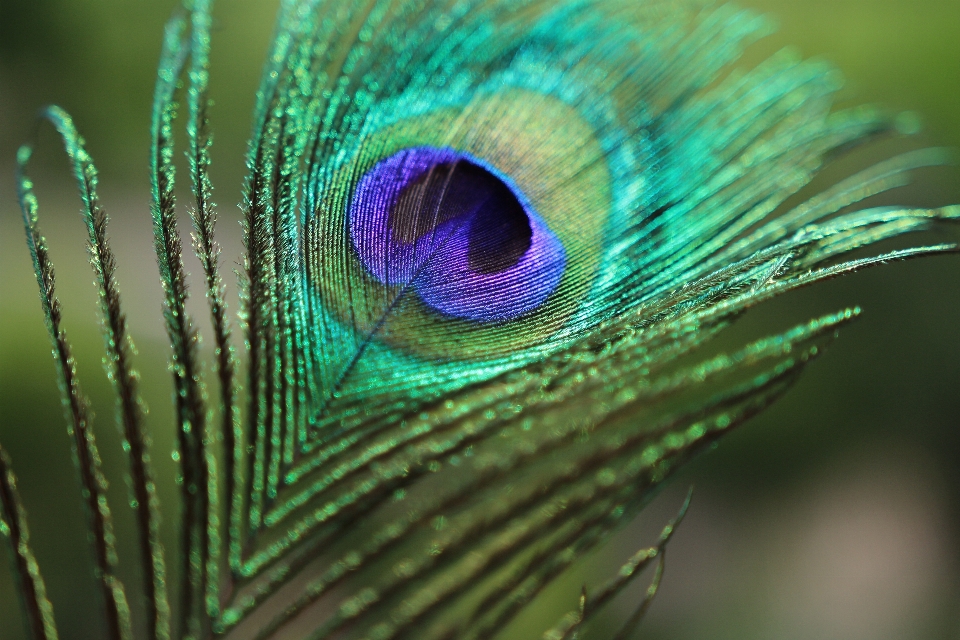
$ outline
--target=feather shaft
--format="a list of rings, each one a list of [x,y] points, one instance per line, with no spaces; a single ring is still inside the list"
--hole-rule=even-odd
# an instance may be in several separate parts
[[[61,324],[61,307],[55,292],[55,273],[44,238],[39,229],[37,200],[33,191],[33,185],[25,172],[33,149],[24,145],[18,152],[18,193],[28,243],[39,288],[45,321],[52,344],[60,384],[61,398],[68,424],[68,433],[72,437],[74,458],[80,478],[83,499],[86,509],[99,589],[104,604],[107,636],[110,640],[127,640],[131,637],[130,614],[123,584],[114,574],[117,562],[111,512],[106,497],[107,482],[104,475],[92,427],[89,405],[80,387],[71,347]]]
[[[58,633],[51,604],[47,597],[45,584],[30,544],[30,536],[27,524],[27,515],[17,488],[17,483],[7,452],[0,446],[0,534],[7,538],[13,558],[25,620],[31,640],[58,640]]]
[[[151,158],[152,211],[156,252],[165,296],[164,318],[171,347],[171,366],[174,382],[182,511],[181,528],[180,619],[179,638],[194,640],[202,636],[208,623],[211,514],[210,459],[205,452],[206,414],[197,348],[199,337],[186,310],[187,284],[182,259],[182,242],[177,226],[175,205],[172,125],[177,113],[175,94],[189,50],[185,40],[186,19],[178,12],[167,24],[154,96],[151,130],[152,143]]]
[[[138,388],[139,376],[130,361],[132,341],[128,333],[116,277],[116,261],[107,236],[108,216],[100,205],[97,193],[97,172],[69,115],[57,107],[48,107],[43,114],[54,126],[62,137],[68,154],[74,166],[74,172],[84,205],[84,217],[88,232],[89,249],[100,293],[105,345],[108,355],[107,372],[117,395],[121,434],[127,446],[130,474],[139,538],[140,563],[147,606],[148,637],[163,640],[169,639],[169,607],[166,591],[164,550],[159,538],[160,508],[149,455],[151,443],[144,425],[144,411]]]
[[[662,573],[662,559],[667,544],[686,513],[692,496],[692,489],[688,494],[677,516],[665,526],[660,536],[657,546],[643,549],[634,554],[620,569],[614,577],[590,595],[584,588],[578,611],[567,615],[558,625],[544,634],[544,640],[570,640],[576,637],[581,628],[602,607],[626,588],[639,573],[653,561],[659,559],[658,568],[646,596],[639,607],[646,607],[656,592]]]
[[[194,248],[204,271],[207,298],[210,308],[215,346],[215,368],[219,381],[221,421],[219,435],[224,447],[224,493],[226,508],[224,537],[228,540],[228,554],[239,554],[238,524],[242,505],[236,488],[242,480],[240,473],[242,435],[237,405],[236,358],[231,342],[231,328],[226,314],[225,289],[219,269],[221,249],[215,238],[216,215],[212,199],[212,184],[209,177],[211,137],[209,129],[208,111],[210,103],[208,92],[211,2],[201,0],[194,3],[191,18],[190,58],[188,102],[189,118],[187,128],[190,150],[190,164],[195,206],[191,213],[194,230]],[[216,503],[207,508],[211,514],[208,534],[210,550],[207,572],[207,611],[213,619],[220,615],[219,572],[219,540],[221,535],[216,526]],[[213,504],[217,495],[215,466],[212,458],[209,464],[209,493]]]

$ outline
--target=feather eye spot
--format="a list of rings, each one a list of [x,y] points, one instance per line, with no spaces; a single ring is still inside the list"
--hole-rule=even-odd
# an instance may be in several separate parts
[[[402,100],[382,103],[368,119],[362,142],[323,165],[326,185],[306,207],[304,256],[314,323],[335,326],[355,339],[365,354],[387,357],[400,370],[413,363],[530,358],[551,344],[564,342],[596,313],[591,294],[616,277],[605,245],[623,226],[621,201],[613,195],[622,180],[593,120],[555,96],[523,88],[499,88],[464,98],[438,100],[428,108]],[[494,204],[484,215],[458,210],[448,183],[436,176],[449,176],[457,191]],[[460,232],[443,241],[441,234],[455,227]],[[347,393],[347,388],[336,384],[334,392]]]
[[[443,148],[417,147],[400,151],[376,164],[358,183],[349,216],[351,240],[361,262],[378,281],[389,286],[410,287],[428,307],[448,316],[482,322],[501,322],[511,320],[537,309],[556,289],[564,273],[567,258],[562,243],[515,186],[485,163],[467,154]]]

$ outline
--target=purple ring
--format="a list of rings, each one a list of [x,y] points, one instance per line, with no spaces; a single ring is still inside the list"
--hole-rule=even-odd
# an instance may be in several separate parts
[[[562,243],[521,194],[491,166],[467,154],[444,148],[410,147],[379,162],[359,180],[349,211],[349,234],[360,261],[375,279],[389,286],[411,286],[427,306],[446,315],[482,322],[500,322],[514,319],[539,308],[559,285],[567,261]]]

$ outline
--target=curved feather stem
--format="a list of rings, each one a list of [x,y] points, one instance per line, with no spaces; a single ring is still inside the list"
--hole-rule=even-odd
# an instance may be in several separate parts
[[[653,577],[644,597],[629,618],[611,640],[626,640],[636,631],[650,607],[659,589],[665,566],[666,549],[662,548],[659,552],[659,560]]]
[[[27,524],[27,516],[18,492],[16,478],[12,470],[9,458],[5,450],[0,445],[0,534],[8,539],[18,582],[18,592],[25,615],[24,617],[31,640],[59,640],[51,603],[47,600],[45,583],[30,545],[30,536]]]
[[[210,514],[211,459],[205,451],[206,431],[205,401],[197,349],[199,336],[186,310],[187,284],[182,259],[182,241],[177,227],[174,190],[173,139],[172,125],[177,111],[175,95],[188,51],[184,35],[187,21],[179,11],[167,24],[154,97],[151,128],[152,146],[150,161],[155,245],[165,298],[164,318],[171,345],[171,368],[173,373],[178,431],[178,450],[182,509],[181,532],[180,621],[179,638],[201,638],[208,625],[208,597],[211,519]]]
[[[657,546],[643,549],[633,555],[620,569],[615,576],[593,593],[589,595],[585,587],[581,596],[579,610],[566,615],[558,625],[544,634],[544,640],[574,640],[585,623],[601,608],[620,593],[653,561],[660,558],[657,570],[646,596],[639,606],[637,611],[645,611],[658,588],[663,567],[662,560],[667,545],[688,510],[692,496],[691,487],[677,516],[662,529]]]
[[[190,149],[190,165],[195,203],[191,216],[194,228],[194,248],[204,271],[207,298],[210,308],[215,343],[216,371],[219,381],[221,417],[219,435],[224,447],[224,494],[226,502],[225,535],[232,553],[240,553],[236,525],[242,505],[236,488],[239,482],[242,437],[238,413],[236,377],[237,362],[231,342],[231,329],[226,313],[225,290],[219,269],[221,248],[215,239],[216,214],[212,198],[212,184],[209,177],[211,137],[208,116],[209,101],[208,92],[211,2],[204,0],[196,0],[191,16],[192,32],[191,36],[188,102],[189,118],[187,127]],[[220,533],[213,520],[218,509],[212,507],[209,534],[211,551],[208,570],[207,607],[210,617],[220,616],[220,599],[218,583],[220,557],[219,550]],[[217,499],[216,475],[211,469],[210,501]]]
[[[116,278],[116,261],[107,236],[108,216],[100,205],[96,190],[97,172],[69,115],[58,107],[48,107],[43,116],[50,121],[61,135],[73,165],[84,206],[84,217],[88,232],[89,249],[99,288],[109,377],[113,383],[117,395],[121,430],[129,460],[131,485],[138,529],[140,560],[147,610],[148,637],[163,640],[169,637],[169,607],[166,591],[164,550],[159,538],[159,502],[150,462],[150,439],[144,428],[144,412],[138,389],[138,374],[130,362],[131,342],[127,329]]]
[[[37,204],[32,183],[25,173],[32,151],[29,146],[22,146],[18,152],[18,193],[29,247],[40,291],[46,324],[54,349],[54,356],[60,384],[61,396],[68,423],[68,432],[73,439],[73,453],[80,477],[83,498],[88,518],[88,527],[93,547],[97,578],[104,603],[108,639],[113,640],[126,640],[131,637],[130,614],[123,584],[114,574],[117,559],[111,513],[106,496],[107,484],[96,445],[88,403],[80,388],[72,352],[65,332],[62,328],[60,303],[56,296],[54,267],[49,257],[46,242],[39,230]]]

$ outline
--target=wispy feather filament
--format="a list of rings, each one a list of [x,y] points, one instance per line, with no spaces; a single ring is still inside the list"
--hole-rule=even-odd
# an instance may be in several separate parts
[[[144,416],[92,161],[66,112],[51,106],[44,113],[62,135],[79,184],[104,321],[107,361],[131,468],[149,639],[202,640],[233,635],[267,640],[303,623],[307,638],[493,638],[555,578],[646,504],[663,482],[692,455],[776,400],[859,309],[842,310],[714,356],[699,351],[745,311],[777,295],[888,261],[957,251],[953,244],[932,244],[850,259],[849,253],[877,242],[958,221],[960,207],[847,209],[906,183],[909,171],[950,161],[944,150],[922,150],[890,158],[788,208],[786,204],[832,154],[897,130],[894,121],[874,109],[830,110],[839,82],[830,66],[779,53],[750,71],[725,73],[746,46],[769,30],[762,17],[730,7],[694,7],[658,0],[635,2],[283,0],[257,98],[241,203],[245,245],[239,316],[245,349],[235,352],[215,231],[209,114],[210,1],[194,0],[167,23],[155,89],[151,127],[151,210],[173,378],[180,506],[179,563],[170,580],[158,534],[158,512]],[[132,638],[130,613],[120,584],[102,472],[54,291],[53,268],[41,235],[24,146],[19,155],[21,207],[76,449],[111,639]],[[197,329],[191,317],[175,200],[174,125],[184,93],[193,234],[213,326],[215,394],[206,391]],[[658,589],[666,546],[690,499],[653,547],[638,552],[607,584],[584,588],[579,606],[544,635],[555,640],[575,638],[645,566],[658,562],[647,595],[615,637],[630,635]],[[57,635],[27,540],[12,476],[0,451],[4,533],[13,541],[34,638],[52,640]]]

